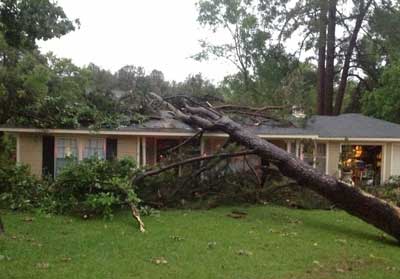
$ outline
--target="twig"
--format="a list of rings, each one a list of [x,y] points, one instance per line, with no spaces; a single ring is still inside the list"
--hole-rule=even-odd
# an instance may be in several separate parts
[[[190,142],[196,138],[199,137],[201,138],[203,133],[203,130],[200,130],[194,135],[186,139],[182,142],[177,145],[174,146],[166,150],[165,152],[170,153],[176,150]]]

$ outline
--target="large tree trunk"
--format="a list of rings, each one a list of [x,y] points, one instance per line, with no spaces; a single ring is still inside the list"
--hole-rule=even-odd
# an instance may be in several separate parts
[[[335,50],[336,38],[335,34],[336,28],[336,12],[337,0],[330,0],[328,10],[328,24],[327,45],[326,66],[325,97],[325,108],[324,115],[332,115],[333,107],[334,84],[335,68],[334,70],[335,54]]]
[[[355,26],[349,42],[349,44],[346,52],[345,59],[342,71],[341,78],[338,91],[336,98],[334,112],[335,115],[339,115],[341,113],[344,96],[346,91],[348,75],[349,75],[350,64],[354,49],[356,45],[357,41],[358,35],[367,12],[369,8],[372,3],[372,0],[369,0],[365,6],[365,1],[360,1],[359,14],[357,17]]]
[[[221,113],[211,108],[185,106],[184,110],[179,110],[169,103],[162,100],[158,95],[154,96],[175,113],[175,117],[185,122],[194,127],[199,127],[204,130],[219,131],[227,133],[232,140],[252,150],[263,159],[271,161],[278,167],[282,174],[297,181],[300,185],[310,189],[321,195],[329,200],[339,207],[351,214],[380,229],[400,241],[400,209],[355,187],[349,185],[340,181],[336,178],[328,175],[322,174],[309,165],[276,146],[262,139]]]
[[[317,114],[322,115],[325,113],[325,73],[326,51],[326,44],[327,12],[327,0],[320,0],[320,13],[319,28],[318,51],[318,74],[317,97]]]
[[[339,207],[351,214],[358,217],[366,222],[371,224],[399,240],[400,240],[400,209],[384,201],[366,193],[359,189],[346,184],[333,177],[319,173],[318,171],[302,161],[294,157],[278,147],[243,129],[240,125],[225,117],[223,117],[216,122],[220,130],[229,134],[233,140],[243,145],[256,151],[259,156],[266,159],[273,159],[280,170],[282,174],[295,180],[301,185],[312,190],[325,197]]]

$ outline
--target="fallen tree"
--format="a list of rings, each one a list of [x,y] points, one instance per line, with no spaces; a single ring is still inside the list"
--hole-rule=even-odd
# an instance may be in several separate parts
[[[196,129],[200,128],[204,131],[218,131],[227,133],[231,140],[251,150],[264,159],[272,162],[278,167],[282,174],[296,181],[300,185],[314,191],[327,199],[333,203],[338,207],[372,225],[390,235],[400,241],[400,209],[385,201],[371,195],[359,189],[345,183],[332,176],[319,173],[316,169],[278,147],[264,140],[247,130],[239,124],[232,120],[226,115],[211,105],[205,106],[196,104],[192,106],[185,102],[183,106],[179,108],[176,107],[156,94],[152,93],[152,98],[158,101],[163,106],[173,113],[174,117],[186,123]]]

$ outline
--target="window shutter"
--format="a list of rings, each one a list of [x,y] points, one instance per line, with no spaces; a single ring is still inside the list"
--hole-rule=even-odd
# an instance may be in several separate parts
[[[107,138],[106,141],[106,159],[109,160],[113,160],[117,158],[117,149],[118,141],[117,139]]]
[[[55,142],[54,140],[54,136],[43,136],[43,138],[42,142],[43,146],[42,151],[43,149],[42,164],[42,170],[43,176],[50,176],[54,178],[54,146]]]

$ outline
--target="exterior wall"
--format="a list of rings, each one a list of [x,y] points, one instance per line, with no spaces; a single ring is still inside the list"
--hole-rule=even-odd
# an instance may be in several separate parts
[[[208,155],[216,153],[224,144],[227,140],[226,138],[214,138],[206,137],[208,138],[204,138],[204,148],[203,152]]]
[[[399,176],[400,174],[400,144],[396,143],[393,143],[392,146],[391,151],[391,156],[390,175],[395,176]]]
[[[42,135],[21,133],[17,138],[17,162],[24,164],[29,165],[32,173],[33,174],[41,177],[42,173],[42,160],[43,154]]]
[[[338,177],[339,175],[339,164],[341,148],[341,144],[351,144],[382,145],[382,182],[385,182],[391,175],[400,175],[400,143],[364,142],[332,142],[327,142],[326,151],[326,173]],[[20,133],[17,137],[17,162],[29,165],[32,173],[38,176],[42,176],[42,166],[43,148],[42,137],[40,134],[26,133]],[[127,156],[139,161],[139,155],[146,149],[146,164],[154,164],[154,141],[154,137],[146,139],[146,143],[142,142],[142,151],[140,143],[141,137],[137,136],[117,136],[118,141],[117,156],[120,159]],[[202,145],[203,154],[212,154],[218,151],[221,146],[226,142],[226,138],[212,137],[204,137]],[[82,159],[83,155],[84,146],[87,139],[96,137],[106,139],[107,136],[94,134],[90,135],[56,134],[55,137],[76,138],[78,143],[79,155],[79,159]],[[270,142],[282,148],[285,148],[285,142],[272,140]],[[260,164],[259,160],[254,160],[255,165]],[[242,159],[237,157],[234,161]]]
[[[135,136],[120,136],[116,139],[118,139],[117,154],[117,158],[120,159],[126,157],[130,157],[138,161],[139,157],[139,142],[140,138]]]
[[[327,174],[337,177],[339,176],[339,165],[341,149],[341,147],[340,149],[341,143],[337,142],[329,142],[327,145]]]

